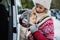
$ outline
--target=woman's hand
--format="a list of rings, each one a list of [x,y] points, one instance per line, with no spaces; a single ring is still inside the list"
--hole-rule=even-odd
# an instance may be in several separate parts
[[[28,37],[28,40],[34,40],[33,35],[30,33]]]
[[[30,25],[30,30],[32,33],[38,30],[38,29],[35,24],[31,26]]]

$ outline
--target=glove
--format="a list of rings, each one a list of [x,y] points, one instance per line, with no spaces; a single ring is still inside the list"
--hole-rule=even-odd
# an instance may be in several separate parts
[[[35,26],[37,25],[32,25],[31,27],[30,25],[30,30],[32,33],[38,30],[39,29]]]

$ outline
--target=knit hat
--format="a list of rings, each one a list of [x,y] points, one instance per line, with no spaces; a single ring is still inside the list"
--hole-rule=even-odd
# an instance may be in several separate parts
[[[29,16],[32,11],[33,10],[28,10],[24,12],[23,12],[20,18],[24,19],[23,20],[23,22],[24,22],[27,23],[25,22],[29,23]]]
[[[35,6],[36,6],[36,2],[37,3],[44,6],[46,9],[50,9],[51,0],[33,0]]]

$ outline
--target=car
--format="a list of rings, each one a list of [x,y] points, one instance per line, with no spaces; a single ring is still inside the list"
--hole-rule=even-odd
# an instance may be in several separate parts
[[[59,20],[60,20],[60,10],[58,9],[52,9],[50,10],[51,12],[51,16],[57,17],[55,18]]]

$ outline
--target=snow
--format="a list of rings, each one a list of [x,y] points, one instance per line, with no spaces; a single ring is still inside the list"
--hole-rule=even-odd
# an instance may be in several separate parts
[[[58,20],[54,17],[52,17],[54,25],[54,40],[60,40],[60,34],[59,36],[60,32],[60,21]]]

